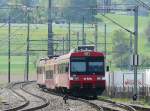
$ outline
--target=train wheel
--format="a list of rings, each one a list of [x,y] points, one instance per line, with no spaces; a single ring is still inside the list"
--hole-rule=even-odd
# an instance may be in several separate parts
[[[41,88],[42,88],[42,85],[38,84],[38,87]]]
[[[57,87],[54,88],[54,89],[55,94],[56,93],[58,92]]]
[[[58,87],[55,88],[56,93],[60,93],[60,91]]]
[[[94,96],[93,94],[93,99],[97,99],[97,94],[95,94]]]

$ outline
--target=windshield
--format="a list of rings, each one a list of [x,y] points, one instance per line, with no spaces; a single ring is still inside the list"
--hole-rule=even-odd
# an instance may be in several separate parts
[[[104,58],[102,57],[95,58],[91,57],[84,57],[80,58],[71,58],[71,73],[74,74],[72,73],[81,74],[90,74],[92,73],[97,74],[104,73]]]
[[[104,62],[88,62],[88,71],[91,72],[103,72],[104,64]]]
[[[85,72],[86,70],[86,63],[84,62],[72,62],[71,65],[71,71],[74,72]]]

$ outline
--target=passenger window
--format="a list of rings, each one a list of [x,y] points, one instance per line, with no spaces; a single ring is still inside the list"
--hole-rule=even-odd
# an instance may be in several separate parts
[[[53,77],[53,71],[52,70],[48,70],[47,72],[46,70],[46,79],[52,79]]]

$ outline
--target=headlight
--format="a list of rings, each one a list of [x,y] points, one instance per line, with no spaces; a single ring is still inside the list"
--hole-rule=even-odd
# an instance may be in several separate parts
[[[73,77],[73,80],[79,80],[79,77]]]
[[[105,77],[102,77],[102,80],[105,80]]]
[[[70,80],[73,80],[73,77],[70,77]]]
[[[77,77],[73,76],[75,77],[70,77],[70,80],[79,80],[79,77],[75,76]]]
[[[97,80],[101,80],[101,77],[97,77]]]

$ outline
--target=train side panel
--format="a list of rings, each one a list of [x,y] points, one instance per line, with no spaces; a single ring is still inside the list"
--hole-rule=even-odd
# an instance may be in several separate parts
[[[61,61],[59,61],[57,63],[57,68],[56,77],[55,82],[56,80],[56,86],[59,87],[67,88],[68,90],[69,86],[69,58]]]
[[[45,60],[41,60],[38,65],[37,68],[37,84],[39,84],[41,86],[45,86]]]
[[[55,85],[56,87],[55,82],[54,80],[56,76],[55,77],[54,70],[54,63],[55,61],[54,60],[50,60],[46,63],[45,68],[45,74],[46,76],[45,80],[46,88],[51,89],[55,89]]]

